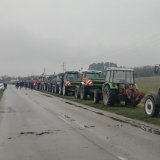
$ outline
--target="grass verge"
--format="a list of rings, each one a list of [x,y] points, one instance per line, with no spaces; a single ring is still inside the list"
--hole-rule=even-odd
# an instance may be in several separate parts
[[[158,118],[152,118],[147,116],[144,112],[144,111],[143,107],[133,107],[121,105],[115,105],[114,107],[104,106],[102,102],[102,101],[98,104],[94,104],[93,100],[83,100],[77,99],[73,96],[64,96],[56,94],[51,94],[57,97],[61,97],[61,98],[69,100],[80,103],[81,104],[87,105],[92,107],[95,108],[110,112],[115,113],[119,115],[121,115],[125,117],[134,119],[143,121],[149,123],[154,124],[160,126],[160,117]]]

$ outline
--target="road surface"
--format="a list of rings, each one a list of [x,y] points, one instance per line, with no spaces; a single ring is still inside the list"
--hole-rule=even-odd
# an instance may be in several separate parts
[[[103,111],[98,112],[98,109],[89,110],[81,105],[75,105],[63,99],[51,96],[41,92],[22,89],[17,89],[13,86],[9,86],[2,98],[0,104],[0,160],[160,160],[160,135],[148,132],[127,123],[117,120],[112,117],[102,115]],[[106,112],[106,114],[110,115],[111,114]]]

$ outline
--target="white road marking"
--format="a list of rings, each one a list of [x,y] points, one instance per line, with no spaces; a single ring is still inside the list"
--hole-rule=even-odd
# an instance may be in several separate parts
[[[71,123],[63,118],[64,117],[59,116],[58,117],[66,123],[70,125],[71,125]]]
[[[125,158],[123,158],[125,157],[118,156],[118,159],[123,160],[129,160]]]

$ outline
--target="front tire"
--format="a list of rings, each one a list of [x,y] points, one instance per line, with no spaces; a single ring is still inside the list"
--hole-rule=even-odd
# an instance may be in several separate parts
[[[94,102],[95,104],[99,103],[100,98],[99,93],[99,91],[97,90],[95,91],[94,92]]]
[[[103,103],[105,106],[109,105],[110,106],[114,106],[115,100],[115,96],[114,91],[113,91],[107,86],[106,85],[103,91]]]
[[[144,109],[146,114],[150,117],[158,117],[160,108],[159,107],[156,103],[155,105],[155,102],[152,96],[150,95],[149,95],[145,98]]]
[[[60,85],[59,90],[59,95],[62,95],[63,91],[62,93],[62,87]]]

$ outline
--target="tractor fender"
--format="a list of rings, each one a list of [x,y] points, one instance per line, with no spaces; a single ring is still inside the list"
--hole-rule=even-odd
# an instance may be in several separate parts
[[[155,105],[159,106],[160,108],[160,94],[156,93],[150,93],[146,95],[145,98],[146,100],[146,97],[150,96],[151,97],[152,97],[155,103]]]
[[[110,89],[114,89],[114,90],[118,89],[118,86],[116,84],[110,83],[104,83],[102,87],[102,89],[103,91],[105,86],[109,86]]]
[[[102,86],[102,92],[103,92],[105,87],[108,86],[108,83],[104,83]]]

